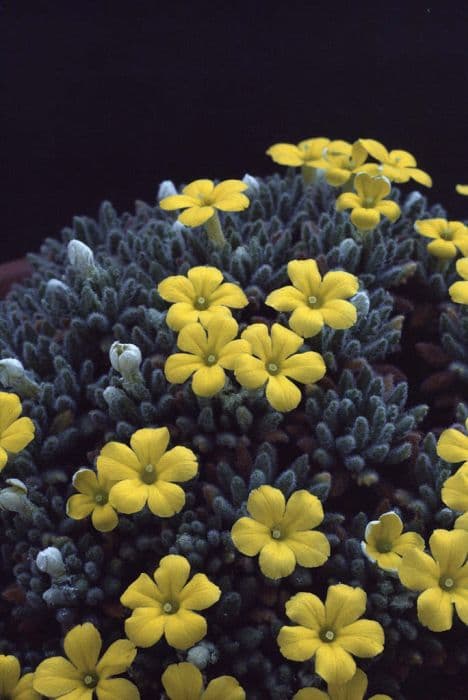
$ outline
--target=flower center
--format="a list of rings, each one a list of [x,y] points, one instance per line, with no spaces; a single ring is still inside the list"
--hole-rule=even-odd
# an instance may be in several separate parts
[[[269,373],[273,375],[277,374],[279,370],[279,365],[274,362],[269,362],[267,365],[267,369]]]
[[[308,297],[308,304],[312,306],[316,304],[317,302],[318,301],[316,296],[311,295],[311,296]]]
[[[368,196],[364,198],[363,203],[363,207],[366,208],[373,208],[375,205],[375,198],[370,196]]]
[[[391,551],[392,551],[392,543],[391,543],[387,541],[381,541],[376,543],[376,549],[381,553],[387,553]]]
[[[206,358],[206,364],[210,366],[214,365],[217,361],[217,359],[215,355],[213,354],[209,354]]]
[[[174,601],[167,601],[163,604],[162,608],[164,613],[169,615],[177,612],[179,608],[179,604],[172,602]]]
[[[335,634],[333,630],[329,629],[325,629],[320,633],[320,637],[322,641],[327,642],[332,642],[335,638]]]
[[[274,539],[280,539],[281,537],[281,530],[278,528],[274,528],[273,530],[272,528],[271,534]]]
[[[95,500],[96,504],[101,505],[105,505],[108,501],[108,495],[102,492],[98,492],[95,496]]]
[[[208,304],[206,298],[202,296],[200,296],[195,300],[195,305],[198,310],[202,310],[206,309]]]
[[[455,583],[454,579],[450,577],[443,577],[440,581],[440,585],[442,588],[446,590],[450,590],[454,587]]]
[[[88,688],[95,688],[98,682],[98,678],[96,675],[89,673],[84,676],[83,681],[84,685]]]
[[[156,480],[157,475],[156,474],[156,470],[153,464],[147,464],[144,468],[142,474],[142,479],[144,483],[149,484],[153,484]]]
[[[447,230],[444,231],[440,233],[440,237],[442,240],[451,241],[453,237],[453,233],[451,231]]]

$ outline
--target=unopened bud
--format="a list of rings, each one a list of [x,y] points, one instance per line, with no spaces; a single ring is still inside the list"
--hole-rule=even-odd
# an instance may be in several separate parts
[[[15,512],[21,515],[30,515],[33,509],[33,507],[27,496],[27,487],[21,480],[12,478],[5,480],[9,487],[0,490],[0,510]]]
[[[66,570],[61,553],[56,547],[48,547],[38,553],[36,559],[36,564],[39,570],[47,574],[53,578],[56,578],[64,575]]]
[[[138,346],[128,343],[120,343],[119,341],[115,341],[112,345],[109,352],[109,356],[112,367],[121,374],[124,378],[129,379],[137,376],[142,360],[142,355]]]
[[[48,279],[46,286],[46,294],[52,292],[62,291],[68,294],[70,291],[69,287],[64,283],[62,281],[55,278]]]
[[[14,358],[7,358],[0,360],[0,381],[2,384],[11,386],[14,381],[24,376],[24,368],[21,362]]]
[[[68,244],[67,251],[70,264],[80,272],[87,274],[92,270],[95,269],[94,255],[92,250],[85,244],[77,239],[73,239]]]
[[[249,190],[253,192],[258,192],[260,185],[259,181],[254,177],[247,173],[246,173],[242,179],[243,182],[247,185]]]
[[[171,180],[165,180],[160,183],[157,196],[158,201],[166,197],[175,195],[177,194],[177,190],[174,184]]]
[[[370,306],[370,300],[368,295],[366,291],[359,291],[349,300],[356,308],[360,315],[365,316],[368,314]]]

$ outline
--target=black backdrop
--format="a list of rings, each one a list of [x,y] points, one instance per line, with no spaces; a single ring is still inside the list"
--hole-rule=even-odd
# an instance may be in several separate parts
[[[296,141],[316,134],[352,140],[359,136],[378,138],[390,148],[407,148],[434,178],[431,201],[443,201],[452,219],[467,216],[468,200],[454,193],[455,182],[468,182],[467,109],[468,9],[461,1],[453,9],[441,2],[325,2],[282,0],[274,2],[223,0],[217,2],[61,0],[0,1],[1,96],[1,191],[3,196],[0,260],[7,260],[37,249],[45,236],[54,235],[77,214],[95,215],[100,200],[109,198],[119,211],[131,209],[135,199],[154,200],[159,180],[169,178],[178,183],[199,177],[222,178],[272,172],[273,166],[263,151],[275,141]]]

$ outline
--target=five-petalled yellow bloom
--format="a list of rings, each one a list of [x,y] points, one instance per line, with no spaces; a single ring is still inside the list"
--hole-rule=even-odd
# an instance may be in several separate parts
[[[354,181],[355,193],[347,192],[340,195],[336,201],[336,210],[341,211],[351,208],[351,221],[360,231],[369,231],[374,229],[380,221],[382,215],[394,222],[400,217],[400,207],[393,201],[385,199],[391,193],[391,182],[384,176],[372,176],[364,172],[357,172]]]
[[[419,234],[432,239],[427,246],[427,251],[438,258],[447,259],[454,258],[460,252],[464,255],[468,255],[468,229],[461,221],[448,221],[442,218],[433,219],[419,220],[415,222],[414,227]]]
[[[204,690],[203,685],[203,678],[199,669],[191,663],[184,662],[176,664],[172,664],[168,666],[162,675],[162,683],[169,700],[221,700],[245,700],[245,692],[234,677],[226,675],[217,678],[210,681]]]
[[[425,544],[423,538],[417,532],[407,532],[402,534],[403,524],[397,513],[390,511],[381,515],[378,520],[369,522],[365,531],[365,539],[361,544],[364,554],[372,561],[377,563],[380,568],[394,572],[398,570],[403,554],[414,546],[423,551]]]
[[[20,417],[22,410],[20,399],[15,393],[0,392],[0,471],[4,468],[7,463],[9,453],[16,454],[22,450],[34,439],[35,433],[35,427],[33,421],[28,417]]]

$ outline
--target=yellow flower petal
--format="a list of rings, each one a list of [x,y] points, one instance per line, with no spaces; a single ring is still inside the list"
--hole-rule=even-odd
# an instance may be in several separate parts
[[[5,392],[0,392],[0,435],[4,432],[9,425],[10,425],[21,415],[22,409],[21,403],[19,398],[16,394]]]
[[[417,164],[415,157],[407,151],[400,149],[395,149],[389,152],[389,160],[398,167],[408,168],[409,167],[415,167]]]
[[[210,581],[205,574],[199,573],[194,575],[192,579],[185,585],[179,595],[180,606],[185,609],[192,610],[202,610],[212,606],[220,599],[221,593],[221,589]]]
[[[250,389],[257,389],[264,385],[270,376],[266,371],[264,361],[246,354],[242,353],[237,357],[234,366],[235,376],[238,382],[244,387]],[[243,333],[241,337],[245,337]]]
[[[131,437],[130,442],[131,448],[136,454],[140,464],[144,466],[148,464],[156,465],[166,450],[168,445],[170,436],[167,427],[159,428],[143,428],[135,431]]]
[[[210,303],[222,305],[234,308],[243,308],[248,305],[249,302],[245,294],[238,285],[231,283],[222,283],[210,296]]]
[[[241,338],[248,341],[251,346],[253,355],[265,362],[272,356],[272,348],[271,339],[269,335],[267,325],[258,323],[256,324],[252,324],[245,329],[241,334]]]
[[[149,510],[155,515],[162,517],[171,517],[182,510],[185,504],[185,492],[181,487],[175,484],[158,479],[155,483],[148,486],[148,500],[147,502]]]
[[[187,209],[178,216],[178,221],[183,224],[189,227],[196,227],[205,223],[214,215],[215,211],[213,207],[209,206],[196,206]]]
[[[366,231],[374,229],[380,221],[380,213],[375,209],[358,207],[353,209],[351,215],[351,221],[360,230]]]
[[[140,694],[137,688],[133,683],[126,679],[119,678],[117,679],[112,679],[100,680],[97,687],[98,697],[99,700],[120,700],[140,700]]]
[[[197,396],[206,397],[211,397],[223,389],[226,380],[226,376],[221,366],[217,365],[201,367],[194,373],[192,381],[192,390]]]
[[[161,604],[163,600],[163,596],[155,583],[147,574],[143,573],[125,590],[120,599],[121,604],[128,608],[135,609],[141,607],[150,608],[155,608],[157,612],[161,610]]]
[[[462,195],[468,195],[468,185],[457,184],[456,187],[457,194],[458,193]]]
[[[273,160],[275,162],[282,165],[296,167],[302,166],[304,162],[304,156],[300,149],[296,145],[284,143],[277,143],[270,147],[266,152]]]
[[[135,659],[137,651],[134,644],[130,640],[119,639],[111,644],[101,658],[96,666],[96,670],[99,675],[100,679],[106,679],[112,676],[125,673]]]
[[[323,645],[316,631],[300,626],[291,627],[283,626],[280,630],[277,639],[280,649],[281,654],[287,659],[295,661],[306,661],[313,657],[319,647]]]
[[[192,303],[180,302],[172,305],[169,309],[166,316],[166,324],[173,330],[179,331],[180,330],[190,323],[196,323],[200,316],[200,312],[195,309]]]
[[[175,195],[171,195],[160,200],[159,205],[163,210],[173,210],[196,206],[199,204],[198,200],[193,197],[188,196],[184,195],[177,194]]]
[[[215,318],[232,318],[232,314],[229,308],[225,306],[215,303],[211,303],[209,307],[205,310],[198,311],[198,319],[201,324],[206,328],[211,321]],[[216,292],[212,295],[212,296],[216,295]]]
[[[356,294],[359,288],[359,279],[354,275],[340,270],[337,270],[326,273],[320,287],[320,298],[322,303],[329,300],[342,299],[346,299]]]
[[[205,619],[199,614],[180,608],[176,614],[166,616],[164,632],[167,643],[176,649],[185,650],[191,647],[199,641],[206,635],[207,629],[207,624]]]
[[[317,497],[305,490],[298,490],[291,495],[286,505],[284,516],[282,520],[282,528],[290,533],[307,530],[317,527],[323,521],[324,515],[322,504]]]
[[[167,380],[172,383],[183,383],[195,372],[204,367],[202,359],[192,354],[186,353],[176,353],[167,358],[164,368],[164,372]]]
[[[250,492],[247,504],[247,509],[251,516],[257,521],[270,529],[281,521],[285,512],[285,499],[281,490],[268,485],[264,485]]]
[[[212,180],[206,179],[199,179],[194,181],[193,181],[184,187],[182,191],[184,195],[191,197],[203,199],[210,197],[213,193],[214,189],[214,184]]]
[[[203,688],[203,680],[202,675],[198,668],[191,663],[183,662],[176,664],[172,664],[168,666],[162,675],[161,679],[165,692],[170,700],[200,700]]]
[[[362,619],[339,629],[336,639],[339,644],[348,652],[359,657],[367,658],[375,656],[383,651],[385,638],[382,626],[377,622],[373,620]]]
[[[398,514],[392,511],[389,511],[381,515],[378,521],[371,521],[366,528],[366,532],[365,535],[368,542],[373,542],[374,544],[378,541],[383,540],[393,543],[401,534],[403,529],[403,524]]]
[[[263,546],[265,546],[271,539],[271,532],[269,527],[251,518],[246,517],[242,517],[234,523],[231,532],[231,537],[236,548],[243,554],[249,556],[254,556],[258,554]]]
[[[165,616],[158,612],[153,608],[138,607],[125,622],[125,633],[131,641],[139,647],[147,648],[154,645],[160,640],[164,632],[165,622]]]
[[[191,449],[181,446],[176,446],[165,453],[155,465],[158,479],[168,482],[184,482],[190,480],[197,474],[198,468],[197,458]]]
[[[321,276],[316,261],[311,258],[306,260],[293,260],[288,263],[287,268],[288,275],[292,283],[296,289],[303,293],[306,298],[312,295],[317,297],[321,281]]]
[[[315,567],[323,565],[330,556],[330,545],[325,535],[320,532],[305,531],[303,532],[296,532],[287,536],[284,542],[292,551],[298,564],[305,567]]]
[[[451,594],[452,603],[454,602],[457,614],[464,624],[468,624],[468,588],[463,588],[458,586]]]
[[[424,550],[425,544],[424,539],[418,533],[414,532],[406,532],[398,537],[394,544],[393,549],[396,553],[402,556],[411,548],[415,547],[421,550]]]
[[[220,349],[218,361],[219,365],[225,369],[234,370],[236,366],[239,356],[249,353],[250,349],[250,346],[248,342],[244,340],[238,339],[239,340],[234,340],[228,343],[221,349]]]
[[[444,503],[454,510],[468,511],[468,471],[462,467],[452,476],[447,479],[444,483],[441,492],[441,498]]]
[[[468,280],[468,257],[467,257],[457,260],[456,264],[456,268],[457,272],[463,279]]]
[[[62,657],[53,657],[43,660],[36,669],[34,675],[33,686],[36,691],[48,697],[56,698],[71,692],[78,688],[83,688],[82,679],[82,674],[69,661]]]
[[[231,317],[215,316],[209,320],[207,325],[208,345],[209,351],[218,356],[224,347],[226,345],[235,338],[238,332],[238,325],[235,319]]]
[[[34,424],[29,417],[22,417],[12,423],[12,424],[5,428],[0,437],[0,446],[4,449],[13,453],[17,453],[24,449],[34,438],[35,432]]]
[[[464,564],[468,554],[468,533],[462,530],[454,530],[450,531],[442,529],[435,529],[429,540],[429,546],[433,557],[440,567],[441,575],[454,575],[459,568]]]
[[[449,286],[449,292],[451,299],[454,303],[468,304],[468,281],[458,281]]]
[[[351,655],[347,652],[338,644],[333,643],[321,643],[320,647],[317,649],[315,663],[315,672],[329,683],[341,684],[345,683],[351,679],[355,673],[356,669],[356,665]]]
[[[298,406],[301,400],[302,396],[301,392],[296,385],[284,376],[278,375],[269,377],[266,389],[266,398],[274,409],[278,411],[285,412],[292,410]]]
[[[417,610],[418,618],[421,624],[436,632],[446,631],[452,628],[453,608],[450,594],[439,587],[439,585],[426,590],[418,596],[417,603]]]
[[[73,519],[79,520],[84,518],[91,514],[96,505],[94,498],[83,494],[77,494],[70,497],[67,502],[66,509],[67,515]]]
[[[193,308],[193,303],[195,296],[195,291],[193,285],[188,278],[182,275],[177,275],[168,277],[161,281],[157,287],[157,291],[164,300],[173,303],[185,303],[191,305]]]
[[[211,266],[206,266],[202,265],[193,267],[188,270],[187,276],[194,290],[194,295],[193,299],[197,299],[198,297],[202,297],[211,303],[211,295],[221,286],[223,279],[223,274],[218,268]]]
[[[357,194],[349,192],[340,194],[335,203],[336,211],[343,211],[347,209],[353,209],[361,206],[361,199]]]
[[[344,584],[338,584],[329,586],[325,603],[326,623],[336,631],[343,627],[352,623],[364,613],[366,606],[366,601],[367,597],[365,591],[359,588],[354,588]]]
[[[400,207],[393,201],[389,200],[385,200],[377,203],[375,207],[380,213],[386,217],[392,222],[396,221],[400,217],[401,213]]]
[[[109,494],[109,502],[118,512],[128,514],[136,513],[142,510],[148,498],[148,485],[143,483],[137,479],[124,479],[113,486]]]
[[[265,300],[265,304],[273,308],[278,311],[291,311],[305,304],[305,295],[299,290],[292,286],[285,286],[270,293]]]
[[[427,187],[432,187],[432,179],[429,174],[417,168],[411,168],[409,171],[410,177],[417,182]]]
[[[170,554],[164,557],[160,561],[159,567],[154,571],[154,578],[162,593],[166,596],[172,599],[176,599],[188,580],[190,572],[190,563],[184,556]]]
[[[12,655],[0,655],[0,697],[4,697],[12,694],[19,680],[21,673],[20,665],[18,659]]]
[[[289,325],[293,331],[304,338],[309,338],[318,334],[321,330],[324,324],[323,316],[320,310],[311,308],[304,305],[295,309],[289,319]]]
[[[363,146],[370,156],[383,163],[389,161],[389,154],[387,150],[383,144],[373,139],[359,139],[360,144]]]
[[[178,347],[185,352],[196,356],[200,358],[205,356],[207,353],[207,335],[205,330],[200,323],[193,323],[183,327],[178,336],[177,343]]]
[[[460,516],[455,520],[454,527],[456,529],[462,529],[468,531],[468,512]]]
[[[64,649],[67,656],[77,669],[82,672],[88,672],[95,669],[98,661],[102,645],[101,637],[98,631],[94,625],[90,623],[85,623],[82,625],[77,625],[68,632],[64,640]]]
[[[291,597],[286,604],[286,615],[293,621],[304,627],[315,631],[316,636],[325,624],[325,607],[321,600],[316,595],[311,593],[301,592]]]
[[[246,694],[236,679],[231,676],[222,676],[211,681],[208,685],[204,693],[202,693],[200,700],[219,700],[221,697],[224,700],[245,700]]]
[[[357,317],[357,312],[356,308],[352,303],[339,299],[334,299],[326,302],[321,309],[321,313],[325,323],[335,329],[345,329],[349,328],[356,323]]]
[[[290,547],[284,542],[277,540],[272,540],[261,549],[259,559],[259,565],[261,570],[264,575],[272,579],[278,579],[289,575],[294,571],[296,564],[296,559],[294,554]]]
[[[318,353],[311,351],[296,354],[283,361],[281,365],[281,372],[286,376],[303,383],[315,383],[324,377],[326,371],[326,367],[322,356]]]
[[[33,685],[34,673],[27,673],[20,678],[11,696],[11,700],[41,700],[41,695],[33,690]]]
[[[368,680],[366,674],[361,669],[357,668],[355,673],[351,679],[343,685],[339,685],[332,683],[327,686],[332,700],[363,700],[368,686]],[[386,697],[391,700],[387,695]]]
[[[325,170],[325,177],[328,183],[333,186],[340,186],[346,183],[350,179],[351,175],[351,171],[341,168],[334,167],[330,167]]]
[[[468,461],[468,436],[458,430],[450,428],[442,432],[438,441],[436,450],[439,457],[450,463],[455,463],[464,461]]]
[[[140,472],[141,466],[136,455],[127,445],[117,442],[110,442],[103,447],[97,459],[97,469],[105,476],[112,479],[135,479]]]
[[[304,688],[295,693],[292,700],[331,700],[329,694],[315,688]]]
[[[220,198],[215,200],[213,204],[215,208],[222,211],[235,212],[242,211],[249,207],[250,201],[247,196],[241,193],[233,193]]]
[[[113,507],[109,503],[104,505],[95,505],[91,517],[92,523],[95,529],[101,532],[108,532],[113,530],[118,524],[118,517]]]
[[[0,446],[0,470],[4,468],[7,463],[8,459],[8,455],[6,451]]]
[[[427,249],[429,253],[439,258],[444,259],[449,259],[454,258],[457,254],[457,249],[455,245],[450,241],[442,240],[433,240],[427,245]]]
[[[94,497],[96,491],[99,490],[99,484],[96,472],[90,469],[83,469],[78,470],[74,475],[72,481],[75,488],[83,494]]]
[[[438,585],[440,573],[440,569],[437,563],[427,554],[415,548],[413,548],[404,554],[398,571],[400,579],[403,585],[413,590],[422,590]]]
[[[235,179],[229,179],[219,182],[214,188],[213,195],[216,202],[218,200],[235,193],[243,192],[248,189],[248,185],[241,180]]]

